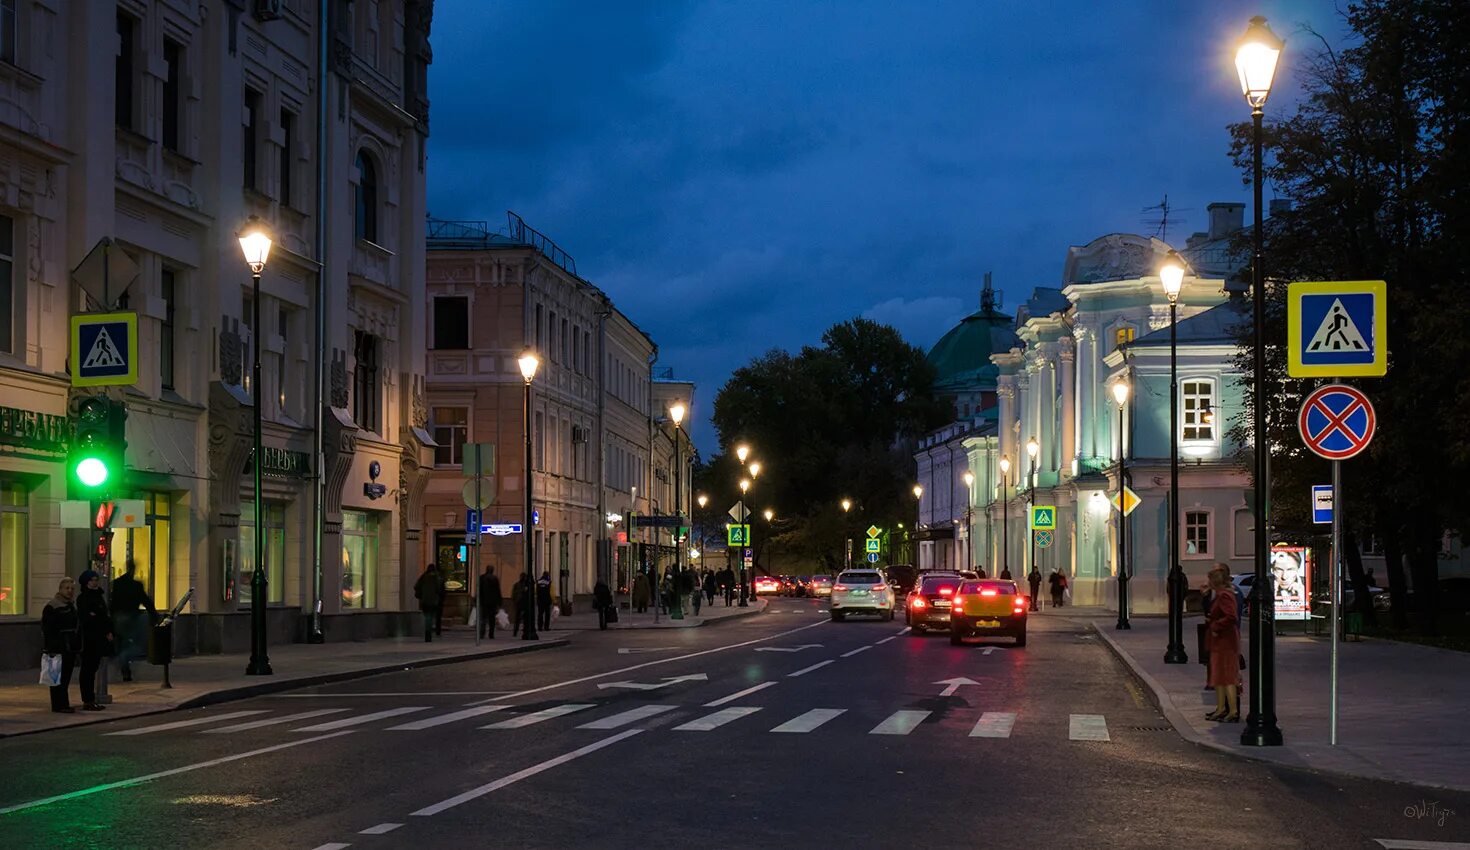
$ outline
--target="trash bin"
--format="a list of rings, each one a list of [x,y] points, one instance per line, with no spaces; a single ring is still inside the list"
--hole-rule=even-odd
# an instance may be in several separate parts
[[[169,665],[172,660],[172,621],[155,624],[150,628],[148,647],[148,660],[151,665]]]

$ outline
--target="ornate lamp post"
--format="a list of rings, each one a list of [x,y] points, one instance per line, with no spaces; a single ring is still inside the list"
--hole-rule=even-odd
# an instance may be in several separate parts
[[[1009,504],[1009,474],[1011,467],[1011,462],[1008,456],[1002,456],[998,461],[1002,474],[1002,502],[1003,526],[1002,555],[1001,559],[1003,570],[1008,572],[1008,526]]]
[[[740,595],[739,607],[748,607],[748,600],[750,596],[748,590],[749,577],[744,564],[743,551],[740,555],[741,568],[739,572]],[[752,480],[743,478],[739,483],[741,495],[740,525],[747,526],[749,510],[745,505],[745,498],[752,484]],[[752,542],[747,538],[745,542],[748,546]]]
[[[532,429],[532,382],[539,365],[539,358],[529,348],[517,359],[524,382],[523,410],[524,416],[524,461],[525,490],[524,518],[525,598],[522,605],[523,617],[523,640],[536,640],[540,638],[536,630],[535,589],[533,539],[534,535]]]
[[[774,517],[774,511],[770,508],[766,508],[763,512],[763,516],[766,522],[765,532],[763,536],[762,551],[769,545],[769,539],[771,527]],[[772,566],[774,556],[773,552],[767,552],[768,557],[765,568],[768,575],[775,575]]]
[[[1030,466],[1028,496],[1030,506],[1036,505],[1036,497],[1035,492],[1038,483],[1037,474],[1037,462],[1040,446],[1036,438],[1032,437],[1026,442],[1026,451],[1030,460]],[[1038,562],[1036,540],[1036,533],[1030,529],[1029,516],[1027,526],[1031,545],[1031,564],[1034,569],[1039,569]]]
[[[268,658],[266,614],[267,588],[263,492],[262,481],[263,459],[262,436],[263,431],[262,416],[263,398],[260,357],[261,324],[260,295],[261,278],[272,244],[272,239],[256,216],[251,216],[244,232],[238,237],[241,249],[252,276],[252,357],[251,392],[253,411],[252,476],[253,480],[254,518],[253,541],[254,551],[251,584],[251,654],[245,675],[272,675],[273,671]]]
[[[1177,304],[1187,266],[1179,253],[1170,250],[1160,270],[1160,278],[1170,306],[1170,491],[1168,595],[1168,643],[1164,662],[1171,664],[1187,663],[1188,659],[1183,643],[1182,619],[1186,580],[1180,560],[1179,527],[1180,505],[1179,478],[1179,399],[1177,365]]]
[[[1243,94],[1252,110],[1253,132],[1253,186],[1254,202],[1252,278],[1254,342],[1253,346],[1254,528],[1254,576],[1250,629],[1250,710],[1241,738],[1243,746],[1278,746],[1284,743],[1275,712],[1274,601],[1268,570],[1268,543],[1267,500],[1269,492],[1265,403],[1267,399],[1264,350],[1265,304],[1263,260],[1263,106],[1269,96],[1284,43],[1270,30],[1263,16],[1253,17],[1237,47],[1236,64]]]
[[[973,472],[967,469],[962,476],[966,489],[965,526],[965,570],[971,569],[972,561],[972,517],[973,487],[975,479]]]
[[[1118,559],[1118,604],[1119,608],[1116,629],[1121,630],[1131,629],[1129,618],[1129,596],[1128,592],[1129,572],[1126,557],[1126,513],[1120,509],[1118,515],[1117,555]],[[1130,389],[1129,384],[1121,380],[1113,385],[1112,392],[1119,409],[1118,440],[1118,489],[1120,506],[1124,504],[1122,495],[1125,491],[1124,436],[1124,416]]]
[[[669,407],[669,415],[674,427],[674,511],[676,518],[682,514],[682,461],[680,441],[680,425],[687,409],[683,404],[677,402]],[[675,554],[673,587],[675,588],[674,597],[675,604],[670,619],[683,619],[683,600],[677,589],[683,573],[683,546],[681,542],[680,528],[676,525],[673,533]]]
[[[913,539],[914,544],[911,549],[910,556],[916,569],[920,567],[920,559],[917,547],[919,541],[917,540],[918,533],[922,526],[922,501],[923,489],[922,485],[915,484],[912,489],[916,502],[916,518]]]
[[[852,506],[851,499],[843,498],[840,503],[844,513],[843,530],[845,545],[845,569],[851,569],[852,545],[852,541],[849,535],[849,522],[848,515]]]

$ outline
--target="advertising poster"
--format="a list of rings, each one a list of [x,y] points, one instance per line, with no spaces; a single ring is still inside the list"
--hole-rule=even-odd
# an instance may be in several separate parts
[[[1310,600],[1309,596],[1311,561],[1311,550],[1304,547],[1276,546],[1271,549],[1271,566],[1273,585],[1275,592],[1275,616],[1277,620],[1308,620],[1310,615]]]

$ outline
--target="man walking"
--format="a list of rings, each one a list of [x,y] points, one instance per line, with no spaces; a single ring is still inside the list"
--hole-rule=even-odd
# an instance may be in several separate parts
[[[488,628],[488,639],[494,639],[496,620],[503,601],[500,584],[491,566],[487,564],[486,568],[479,578],[477,591],[478,607],[478,633],[481,638],[486,637]]]
[[[1033,568],[1028,577],[1028,581],[1030,590],[1030,611],[1040,611],[1039,600],[1039,593],[1042,577],[1037,567],[1033,565]]]
[[[436,622],[442,603],[442,591],[443,585],[435,563],[430,563],[415,583],[414,592],[422,614],[424,627],[424,641],[431,643],[436,631]]]
[[[513,586],[510,599],[513,637],[521,634],[528,623],[528,614],[530,598],[525,574],[519,574]]]
[[[551,607],[553,602],[552,593],[552,579],[548,569],[537,579],[535,589],[536,595],[537,617],[536,627],[541,631],[549,631],[551,627]]]
[[[699,616],[702,602],[702,594],[698,578],[693,568],[686,568],[683,574],[683,578],[686,591],[691,597],[692,607],[694,616]]]
[[[135,576],[136,562],[131,558],[126,561],[124,574],[113,581],[111,589],[111,607],[118,639],[117,657],[123,682],[133,681],[131,661],[146,656],[147,629],[157,618],[156,609],[147,591]]]
[[[729,607],[734,603],[735,587],[735,578],[733,570],[728,566],[721,571],[720,582],[724,594],[725,606]]]

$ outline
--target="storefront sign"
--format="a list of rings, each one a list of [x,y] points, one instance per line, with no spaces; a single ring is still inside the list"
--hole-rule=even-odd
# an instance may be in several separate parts
[[[0,407],[0,443],[15,445],[30,449],[57,452],[63,452],[67,449],[69,427],[68,418],[63,415],[47,414],[7,407]]]
[[[1273,546],[1271,552],[1271,574],[1275,595],[1275,619],[1280,620],[1308,620],[1310,612],[1310,601],[1309,596],[1311,565],[1311,550],[1305,547]]]
[[[262,470],[263,474],[284,477],[306,478],[311,476],[311,457],[309,453],[268,446],[262,446],[263,463]],[[247,475],[254,468],[248,462],[245,469]]]

